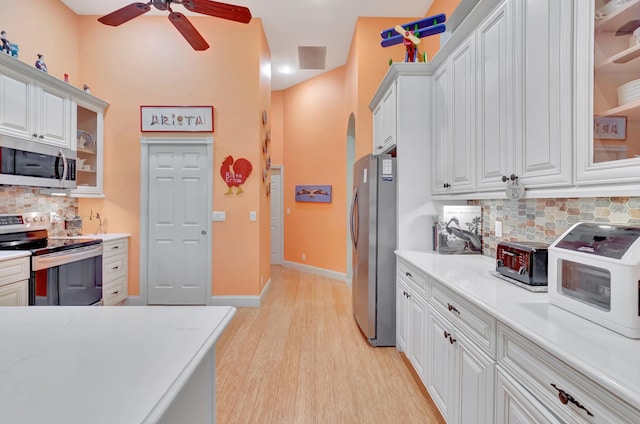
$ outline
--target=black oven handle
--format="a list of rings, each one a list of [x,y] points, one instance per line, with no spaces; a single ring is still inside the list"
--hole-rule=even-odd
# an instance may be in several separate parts
[[[101,256],[103,252],[103,246],[101,245],[96,245],[81,247],[59,252],[32,257],[32,270],[36,271],[55,267],[99,256]]]

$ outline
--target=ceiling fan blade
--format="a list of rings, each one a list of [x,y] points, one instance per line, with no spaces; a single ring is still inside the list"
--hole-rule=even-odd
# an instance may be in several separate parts
[[[250,10],[246,7],[207,0],[183,0],[182,3],[185,8],[193,12],[199,13],[211,16],[217,17],[242,23],[249,23],[252,17]]]
[[[178,12],[171,12],[169,15],[169,20],[190,44],[194,50],[201,51],[208,49],[209,45],[197,30],[183,14]]]
[[[149,11],[151,7],[149,4],[141,3],[133,3],[126,6],[100,18],[98,18],[98,21],[106,25],[114,26],[118,26],[145,13]]]

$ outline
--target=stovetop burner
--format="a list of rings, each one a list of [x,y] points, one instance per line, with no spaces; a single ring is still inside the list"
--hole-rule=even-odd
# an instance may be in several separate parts
[[[48,233],[46,228],[49,222],[49,216],[45,213],[34,213],[6,215],[0,215],[0,250],[26,250],[31,251],[32,255],[36,256],[88,246],[102,243],[102,239],[54,239],[48,238]]]

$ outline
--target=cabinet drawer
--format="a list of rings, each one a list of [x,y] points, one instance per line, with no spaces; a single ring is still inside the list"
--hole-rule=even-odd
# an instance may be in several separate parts
[[[122,276],[121,278],[104,285],[103,286],[103,304],[106,306],[114,305],[126,299],[128,295],[127,278]]]
[[[124,276],[127,276],[128,272],[128,266],[127,255],[120,254],[115,256],[107,257],[103,257],[103,284],[105,284]]]
[[[412,266],[401,260],[398,260],[397,265],[397,276],[407,283],[414,291],[425,299],[427,299],[428,287],[428,279],[426,275]]]
[[[595,382],[503,324],[499,323],[497,328],[498,336],[498,363],[505,369],[544,405],[564,423],[640,423],[640,411],[627,404]]]
[[[23,258],[18,258],[0,262],[0,286],[27,279],[29,278],[30,270],[29,260],[28,256]]]
[[[451,291],[435,280],[431,280],[429,303],[439,312],[450,319],[452,323],[479,347],[483,349],[493,360],[496,356],[496,320],[490,315]]]
[[[119,240],[114,240],[103,243],[103,257],[105,258],[122,253],[126,254],[128,249],[127,248],[128,246],[127,239],[117,239]]]

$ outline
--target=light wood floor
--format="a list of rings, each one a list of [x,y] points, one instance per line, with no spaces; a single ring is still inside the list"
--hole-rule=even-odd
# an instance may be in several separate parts
[[[350,423],[441,423],[441,419],[423,395],[396,348],[373,348],[364,340],[352,316],[350,291],[345,283],[285,268],[273,266],[270,290],[261,308],[241,308],[219,341],[217,347],[217,422],[221,424],[259,423],[263,424]]]

